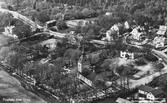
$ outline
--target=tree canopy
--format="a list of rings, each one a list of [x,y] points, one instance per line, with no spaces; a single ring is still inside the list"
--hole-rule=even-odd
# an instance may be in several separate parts
[[[15,28],[13,29],[13,33],[17,35],[19,39],[25,38],[31,36],[32,35],[32,31],[30,26],[25,24],[17,26],[15,26]]]

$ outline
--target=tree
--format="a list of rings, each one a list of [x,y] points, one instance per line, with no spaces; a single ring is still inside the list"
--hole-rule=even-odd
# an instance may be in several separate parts
[[[139,59],[135,61],[135,64],[139,66],[142,66],[147,64],[146,61],[145,62],[143,58],[141,59]]]
[[[101,67],[102,68],[108,70],[106,69],[114,70],[110,68],[113,67],[114,69],[114,65],[112,65],[113,60],[111,59],[105,59],[102,64]],[[110,66],[111,65],[113,66]]]
[[[9,13],[0,13],[0,17],[1,21],[0,23],[0,27],[5,27],[10,25],[13,18],[13,16]]]
[[[84,27],[81,27],[81,33],[85,34],[83,35],[86,40],[97,39],[101,28],[100,26],[92,24],[88,25]]]
[[[27,25],[23,24],[25,25],[15,26],[14,30],[13,28],[13,33],[17,35],[19,39],[30,37],[32,34],[31,27]]]
[[[14,27],[25,25],[21,20],[14,18],[13,18],[11,22],[11,25],[16,26]]]
[[[129,89],[129,79],[132,68],[132,67],[128,65],[126,66],[125,67],[122,73],[120,74],[123,76],[124,82],[124,87]]]
[[[120,17],[106,16],[103,16],[99,17],[99,18],[97,22],[99,26],[104,28],[107,29],[112,28],[110,27],[117,23],[121,21],[121,18]]]
[[[78,49],[70,49],[66,50],[66,52],[64,54],[64,61],[65,59],[68,60],[70,63],[70,60],[72,64],[77,64],[78,61],[80,57],[81,53],[82,52]]]
[[[118,75],[119,74],[120,75],[120,79],[121,85],[122,86],[126,88],[129,88],[129,75],[132,67],[128,66],[122,66],[124,65],[120,66],[117,68]]]
[[[131,8],[130,12],[131,14],[135,13],[135,11],[139,10],[137,9],[141,9],[145,8],[145,6],[143,2],[141,3],[136,4],[132,7]]]
[[[59,30],[63,30],[68,28],[68,27],[64,21],[57,21],[56,25]]]
[[[20,5],[22,2],[22,0],[14,0],[13,3],[15,3],[15,4],[17,8],[17,11],[19,9]]]
[[[51,9],[51,17],[52,19],[61,18],[62,15],[61,15],[60,11],[61,10],[55,7]]]
[[[26,63],[23,69],[23,72],[30,76],[37,74],[36,73],[36,72],[35,68],[36,70],[35,63]]]
[[[166,86],[167,88],[167,81],[166,83],[167,79],[167,74],[164,74],[158,77],[153,79],[153,81],[149,84],[152,86],[161,88],[164,92],[164,93],[167,93],[166,90],[167,92]],[[166,95],[167,95],[167,94],[166,94]]]
[[[154,62],[158,61],[158,58],[154,55],[150,53],[148,53],[144,55],[144,58],[149,61]]]
[[[57,58],[51,62],[55,65],[56,65],[57,68],[63,68],[64,64],[63,62],[63,58],[61,57],[59,57]]]
[[[15,53],[16,54],[12,55],[8,58],[8,62],[11,67],[14,67],[12,68],[16,70],[15,71],[19,73],[21,76],[22,74],[22,70],[23,72],[22,68],[23,70],[24,65],[27,61],[27,58],[25,54]],[[14,71],[14,70],[13,69],[13,71]]]
[[[165,67],[163,63],[159,62],[157,63],[155,63],[155,66],[154,64],[156,71],[161,72],[161,70]]]
[[[36,18],[39,19],[37,20],[44,24],[46,22],[50,20],[50,16],[48,15],[48,11],[42,11],[38,13]]]
[[[152,22],[151,18],[148,17],[143,15],[144,14],[137,13],[133,15],[134,20],[138,23],[136,24],[142,25],[140,26],[144,26],[144,23],[148,23]]]
[[[84,8],[81,12],[83,16],[83,17],[87,18],[88,17],[95,17],[96,15],[94,10],[91,10],[87,8]]]

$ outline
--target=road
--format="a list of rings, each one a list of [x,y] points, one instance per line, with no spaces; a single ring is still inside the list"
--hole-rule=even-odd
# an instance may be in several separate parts
[[[4,13],[8,13],[12,14],[14,18],[18,19],[31,26],[32,27],[36,27],[37,25],[37,28],[42,28],[42,27],[31,20],[25,16],[24,16],[19,13],[15,11],[11,11],[7,9],[0,8],[0,12]]]
[[[20,20],[31,27],[32,28],[36,28],[36,27],[40,29],[44,28],[43,27],[39,25],[35,22],[31,20],[25,16],[15,11],[11,11],[7,9],[0,8],[0,12],[5,13],[9,13],[13,15],[13,17]],[[48,30],[48,34],[49,32],[51,36],[52,35],[56,37],[63,38],[64,38],[66,34],[52,31],[50,30]]]

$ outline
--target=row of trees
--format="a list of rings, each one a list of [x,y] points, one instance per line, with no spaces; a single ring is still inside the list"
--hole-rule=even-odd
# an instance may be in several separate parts
[[[69,96],[71,96],[71,94],[75,92],[74,86],[75,82],[75,79],[73,75],[74,74],[68,75],[65,74],[66,72],[63,68],[66,63],[65,64],[64,58],[71,60],[75,59],[78,56],[75,56],[75,55],[77,51],[75,50],[65,50],[62,56],[59,55],[59,54],[55,57],[56,58],[51,60],[52,64],[48,62],[43,64],[40,60],[41,60],[41,57],[48,51],[44,51],[44,48],[42,47],[36,47],[28,46],[21,44],[19,45],[13,45],[13,47],[11,49],[12,54],[8,55],[8,56],[6,59],[8,64],[12,67],[13,67],[13,71],[14,71],[20,74],[19,75],[23,76],[23,73],[33,77],[37,82],[37,86],[39,84],[45,84],[48,86],[49,86],[55,90],[59,90],[60,94],[58,92],[54,92],[59,94],[56,95],[61,95],[61,93],[63,93]],[[65,96],[61,96],[61,99],[64,100],[66,99]],[[65,55],[70,53],[71,57],[67,57],[70,55]],[[56,51],[53,52],[61,52],[56,50]],[[29,59],[29,56],[33,56],[31,57]],[[60,46],[59,49],[57,50],[60,50]],[[75,53],[73,52],[76,51]],[[54,56],[53,54],[52,56]]]
[[[13,33],[17,35],[19,39],[31,36],[32,35],[32,31],[30,26],[26,24],[25,24],[21,21],[17,19],[13,18],[12,14],[8,13],[0,13],[1,23],[0,27],[3,28],[9,26],[14,26],[13,31]]]

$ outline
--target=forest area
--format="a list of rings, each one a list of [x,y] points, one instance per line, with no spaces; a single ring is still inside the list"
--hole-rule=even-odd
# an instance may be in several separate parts
[[[11,66],[22,75],[25,73],[31,76],[37,80],[37,84],[46,84],[56,90],[58,90],[62,87],[61,92],[69,96],[75,91],[75,87],[74,74],[70,75],[62,74],[67,71],[63,69],[67,66],[71,66],[73,72],[75,72],[77,67],[78,62],[82,53],[83,47],[85,53],[89,60],[92,67],[91,70],[85,67],[84,70],[84,75],[86,75],[90,78],[94,78],[92,80],[95,84],[99,84],[102,82],[98,79],[108,79],[107,75],[111,76],[115,75],[113,71],[116,67],[118,70],[120,75],[124,77],[129,73],[128,69],[134,67],[131,65],[118,67],[113,61],[117,61],[117,59],[112,59],[119,56],[119,51],[123,50],[127,50],[127,48],[133,52],[143,52],[142,57],[148,57],[152,63],[153,60],[157,61],[157,58],[150,54],[145,55],[146,53],[150,53],[150,50],[144,49],[141,51],[135,47],[130,47],[124,44],[122,39],[116,37],[114,44],[111,44],[101,50],[97,47],[87,42],[94,39],[99,40],[101,33],[106,31],[111,28],[114,24],[119,23],[123,23],[126,21],[128,21],[130,25],[134,25],[145,26],[147,23],[149,27],[158,29],[160,25],[167,25],[167,0],[3,0],[8,3],[7,7],[9,10],[16,11],[28,17],[33,21],[43,26],[44,26],[47,21],[53,20],[57,20],[56,25],[60,31],[68,28],[65,22],[69,20],[92,19],[96,19],[94,24],[90,24],[84,27],[79,26],[74,29],[77,34],[84,34],[84,39],[77,44],[80,43],[81,47],[78,47],[78,45],[73,45],[68,43],[69,37],[63,38],[61,42],[58,42],[56,49],[53,51],[49,52],[46,47],[39,46],[31,46],[33,40],[39,41],[35,39],[37,38],[15,45],[13,45],[12,50],[16,53],[13,55],[9,55],[6,59]],[[0,26],[4,27],[10,24],[15,25],[14,32],[18,37],[18,39],[31,36],[34,34],[29,26],[17,20],[12,18],[11,15],[6,15],[0,14],[1,21]],[[160,86],[165,92],[167,83],[165,82],[166,78],[166,73],[164,76],[160,76],[159,78],[152,82],[152,84]],[[39,63],[43,57],[48,59],[48,57],[52,59],[47,63],[43,64]],[[143,59],[139,60],[139,64],[143,65]],[[106,16],[105,14],[108,12],[113,15]],[[121,34],[126,33],[122,29]],[[156,68],[164,68],[160,66]],[[92,72],[93,68],[96,72]],[[70,89],[67,85],[71,85]],[[98,67],[95,69],[93,67],[94,66]],[[61,99],[64,99],[63,95]]]

